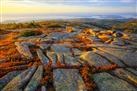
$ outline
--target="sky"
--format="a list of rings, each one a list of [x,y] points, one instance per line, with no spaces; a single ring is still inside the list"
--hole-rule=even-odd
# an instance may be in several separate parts
[[[71,15],[86,14],[103,14],[101,15],[106,14],[136,14],[137,12],[137,0],[0,0],[0,11],[1,17],[8,16],[22,15],[35,16],[47,14],[52,15],[66,15],[73,14]]]

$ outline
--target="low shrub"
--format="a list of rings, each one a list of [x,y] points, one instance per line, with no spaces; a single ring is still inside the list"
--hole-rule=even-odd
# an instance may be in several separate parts
[[[22,31],[20,35],[24,37],[34,36],[42,34],[40,33],[42,32],[31,30],[24,30],[26,31]]]

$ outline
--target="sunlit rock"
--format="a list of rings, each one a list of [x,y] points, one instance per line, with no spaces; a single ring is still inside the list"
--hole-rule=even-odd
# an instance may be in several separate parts
[[[49,48],[51,44],[43,43],[41,43],[37,45],[39,46],[39,47],[44,50]]]
[[[134,68],[126,68],[127,71],[128,69],[128,71],[133,73],[133,74],[137,75],[137,70],[133,69]]]
[[[41,61],[41,62],[43,65],[48,64],[49,60],[40,49],[37,49],[37,54],[39,58]]]
[[[114,48],[100,48],[100,50],[101,50],[112,55],[116,57],[122,61],[127,65],[131,67],[135,66],[136,68],[137,64],[137,55],[136,57],[137,53],[137,52],[134,52],[131,50],[120,49]]]
[[[43,73],[43,67],[44,66],[40,65],[34,74],[25,88],[24,91],[35,91],[40,84],[40,80],[42,79]]]
[[[125,44],[125,42],[120,38],[114,38],[112,42],[110,43],[114,45],[124,46]]]
[[[73,57],[69,54],[64,54],[65,60],[66,63],[72,65],[79,65],[78,60],[80,59],[76,57]]]
[[[98,36],[101,40],[105,42],[113,38],[112,37],[112,36],[104,34],[100,34],[102,35],[98,35]]]
[[[51,47],[52,50],[57,53],[70,53],[70,48],[67,47],[71,45],[69,44],[53,44]]]
[[[6,75],[1,78],[0,79],[0,89],[1,89],[6,85],[15,77],[21,73],[21,71],[12,71],[14,72],[10,72]]]
[[[101,55],[106,58],[113,63],[114,63],[121,67],[125,67],[127,65],[125,65],[120,61],[122,60],[120,60],[116,57],[108,53],[102,51],[96,50],[94,50],[94,52]]]
[[[94,30],[93,30],[89,28],[85,28],[87,29],[83,30],[83,33],[86,34],[93,36],[95,36],[95,34]]]
[[[129,91],[136,91],[137,89],[127,82],[118,78],[111,75],[105,72],[102,73],[94,74],[93,77],[94,80],[97,85],[97,86],[99,90],[100,91],[115,91],[119,90],[124,91],[122,90],[126,91],[124,90]]]
[[[28,58],[32,59],[33,57],[32,53],[31,53],[29,48],[28,45],[17,42],[15,42],[15,45],[18,47],[16,47],[19,52],[19,53]]]
[[[32,76],[36,69],[36,66],[33,66],[32,68],[25,71],[20,74],[11,80],[2,90],[3,91],[19,91],[23,90],[23,88],[27,83]]]
[[[86,91],[85,85],[81,77],[78,72],[78,70],[74,69],[58,69],[53,71],[54,80],[54,84],[56,91]]]
[[[125,70],[121,68],[122,69],[117,69],[112,72],[120,78],[126,81],[135,85],[136,87],[137,85],[137,76],[133,74],[132,73]]]
[[[115,37],[122,37],[123,36],[123,32],[119,31],[115,31],[113,35]]]
[[[96,66],[101,66],[110,65],[110,62],[109,64],[108,60],[105,59],[99,55],[93,52],[89,52],[91,51],[87,52],[83,52],[80,57],[81,60],[88,62],[91,66],[95,65]]]
[[[70,33],[74,31],[74,28],[71,26],[66,26],[66,30],[69,34]]]

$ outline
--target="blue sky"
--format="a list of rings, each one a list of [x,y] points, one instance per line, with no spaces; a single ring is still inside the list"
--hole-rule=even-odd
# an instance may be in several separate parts
[[[6,14],[19,13],[25,13],[25,10],[26,12],[26,14],[33,13],[55,13],[75,13],[73,12],[82,13],[88,12],[91,13],[101,13],[99,14],[107,13],[111,14],[112,13],[136,13],[137,3],[137,1],[135,0],[0,0],[1,4],[2,11],[4,12],[1,12]],[[28,7],[28,11],[22,8]],[[36,8],[39,8],[38,11]],[[32,10],[36,9],[35,11]],[[45,7],[45,11],[44,9]],[[54,10],[55,8],[55,12]]]
[[[12,16],[19,15],[23,16],[27,15],[32,16],[45,15],[49,14],[48,15],[83,15],[81,14],[88,15],[96,15],[94,14],[103,15],[107,14],[112,15],[117,15],[115,14],[124,15],[126,14],[131,15],[136,15],[137,13],[137,0],[0,0],[0,9],[1,19],[6,16]]]

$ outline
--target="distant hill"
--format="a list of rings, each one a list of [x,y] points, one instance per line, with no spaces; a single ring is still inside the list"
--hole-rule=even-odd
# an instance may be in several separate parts
[[[75,19],[69,19],[53,20],[49,20],[33,21],[28,22],[12,23],[4,23],[0,24],[0,29],[3,30],[11,30],[15,29],[30,28],[65,28],[65,26],[70,25],[74,27],[81,28],[99,28],[105,30],[109,29],[113,29],[122,30],[122,31],[126,29],[127,31],[127,29],[136,30],[132,28],[134,27],[136,28],[136,26],[135,26],[136,22],[136,20],[134,19],[129,18],[131,19],[103,19],[87,18],[77,18]],[[132,24],[132,22],[135,22],[135,23],[135,24]]]
[[[91,25],[101,28],[106,29],[112,29],[113,26],[116,25],[127,22],[128,21],[132,19],[102,19],[88,18],[83,18],[81,19],[74,19],[70,21],[73,22],[83,22],[84,24]]]
[[[127,22],[120,24],[114,25],[112,28],[112,29],[119,30],[130,33],[137,33],[137,19],[133,19],[135,20],[131,20]]]

